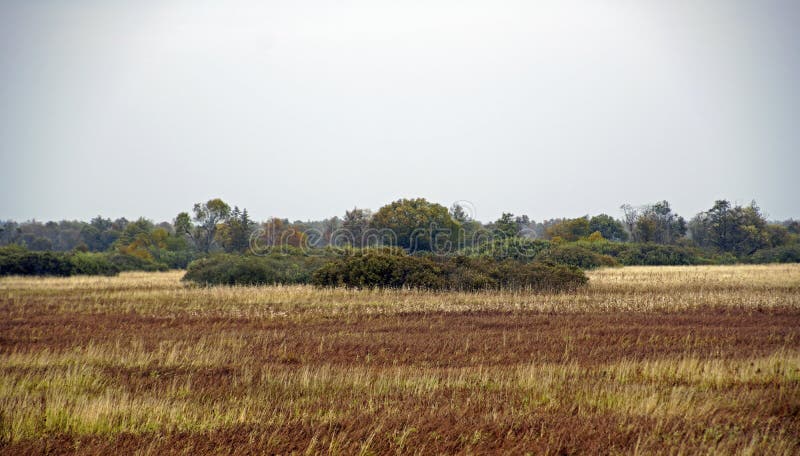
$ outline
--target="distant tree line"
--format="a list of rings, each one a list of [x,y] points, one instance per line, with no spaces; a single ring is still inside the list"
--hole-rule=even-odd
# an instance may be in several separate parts
[[[31,256],[22,257],[20,252],[60,252],[71,256],[42,257],[43,265],[54,259],[92,258],[101,261],[101,256],[75,256],[86,253],[101,253],[103,264],[96,267],[98,271],[183,269],[195,260],[219,254],[277,257],[273,254],[338,257],[353,249],[384,247],[396,247],[411,255],[443,254],[473,258],[490,258],[496,261],[543,262],[586,268],[624,264],[710,264],[744,262],[800,262],[800,221],[769,222],[755,202],[742,206],[722,199],[688,221],[674,212],[667,200],[640,206],[622,205],[619,219],[607,214],[535,221],[526,216],[504,213],[496,220],[486,223],[472,219],[461,205],[445,206],[417,198],[397,200],[374,211],[356,207],[337,217],[316,221],[292,221],[275,217],[259,222],[252,220],[247,210],[216,199],[195,204],[191,211],[181,212],[170,222],[155,223],[145,218],[130,221],[124,218],[113,220],[99,216],[89,221],[29,222],[0,221],[0,246],[14,246],[3,249],[6,267],[16,259],[34,264]],[[298,261],[291,267],[308,270],[301,275],[308,280],[319,263]],[[80,273],[81,268],[67,265],[58,270]],[[3,273],[12,273],[13,268],[7,267]],[[31,270],[43,270],[33,265]]]

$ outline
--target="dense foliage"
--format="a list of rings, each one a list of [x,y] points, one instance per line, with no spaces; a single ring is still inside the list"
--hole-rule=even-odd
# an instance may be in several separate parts
[[[437,258],[422,256],[411,256],[395,249],[365,249],[327,263],[314,273],[312,283],[321,286],[339,286],[359,288],[413,288],[433,290],[450,290],[471,291],[495,289],[528,289],[536,291],[556,291],[574,289],[586,283],[588,279],[578,268],[561,265],[550,265],[538,262],[522,263],[511,260],[500,261],[462,257],[464,256]]]
[[[592,269],[604,266],[618,266],[619,264],[617,260],[609,255],[598,253],[584,247],[573,244],[557,245],[542,251],[535,259],[546,263],[567,265],[585,269]]]
[[[390,242],[394,245],[412,251],[430,251],[448,248],[444,245],[448,243],[457,245],[460,238],[460,225],[451,216],[447,208],[441,205],[429,202],[422,198],[415,199],[402,199],[384,206],[375,213],[371,220],[371,226],[376,232],[380,239],[384,240],[387,235],[391,236]]]
[[[169,269],[167,265],[163,263],[157,262],[149,258],[143,258],[138,256],[120,253],[118,252],[110,252],[107,256],[109,261],[117,267],[121,271],[165,271]]]
[[[681,245],[667,245],[652,243],[620,243],[605,241],[594,242],[580,241],[574,245],[611,257],[620,264],[628,266],[639,265],[649,266],[670,265],[729,264],[731,260],[730,256],[706,251],[694,247]]]
[[[531,261],[542,252],[550,248],[552,244],[550,241],[520,237],[500,238],[481,240],[480,242],[476,242],[474,246],[463,249],[462,253],[467,256],[474,257],[490,258],[499,261],[511,259],[524,262]]]
[[[328,260],[323,256],[310,256],[295,252],[290,254],[276,253],[264,256],[223,254],[218,254],[197,260],[190,264],[186,274],[184,280],[206,285],[255,285],[278,284],[302,284],[310,282],[312,273],[321,267]]]
[[[750,257],[751,263],[800,263],[800,245],[796,244],[792,245],[788,245],[767,249],[758,250]]]
[[[78,252],[69,253],[44,251],[44,252],[30,251],[21,247],[12,246],[0,248],[0,276],[7,275],[35,275],[68,276],[81,274],[90,275],[116,275],[120,269],[103,254]]]

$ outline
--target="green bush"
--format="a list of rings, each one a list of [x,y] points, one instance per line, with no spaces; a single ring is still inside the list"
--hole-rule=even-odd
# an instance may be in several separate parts
[[[413,288],[435,290],[453,290],[470,291],[500,289],[523,289],[556,291],[574,289],[586,283],[588,279],[578,268],[562,265],[550,265],[537,262],[528,263],[512,260],[496,261],[490,258],[469,258],[464,256],[441,258],[418,257],[377,249],[366,249],[352,255],[331,261],[314,273],[312,283],[319,286],[340,286],[358,288]]]
[[[74,274],[88,275],[103,275],[110,276],[118,274],[120,270],[117,266],[110,261],[107,256],[101,253],[76,252],[69,256],[74,268],[73,271]]]
[[[196,260],[189,264],[184,280],[206,285],[252,285],[275,284],[290,284],[309,283],[313,272],[321,267],[325,261],[324,257],[293,254],[280,254],[276,253],[265,256],[250,256],[227,254],[219,254]]]
[[[701,256],[698,252],[686,247],[651,243],[643,244],[629,244],[627,249],[621,253],[618,259],[624,265],[685,265],[714,264],[713,260]]]
[[[177,250],[175,251],[163,249],[158,249],[153,253],[156,262],[166,265],[170,269],[186,269],[191,262],[196,258],[196,253],[189,250]]]
[[[724,263],[730,263],[730,258],[722,258],[696,248],[679,245],[668,245],[652,243],[624,243],[604,241],[591,242],[581,241],[573,244],[600,254],[610,256],[623,265],[690,265]]]
[[[508,259],[526,262],[532,261],[541,252],[547,249],[551,246],[550,242],[545,240],[531,239],[519,237],[513,237],[509,238],[501,238],[489,240],[485,242],[478,242],[477,245],[463,250],[463,254],[471,257],[490,258],[497,261],[510,260]]]
[[[156,271],[165,271],[169,269],[166,264],[156,262],[152,260],[145,259],[138,257],[117,252],[108,254],[108,260],[121,271],[145,271],[149,272]]]
[[[0,275],[41,275],[64,276],[72,275],[74,266],[70,260],[62,253],[44,251],[44,252],[25,251],[15,251],[4,252],[0,257]]]
[[[753,263],[800,263],[800,244],[793,244],[767,249],[757,250],[748,260]]]
[[[498,266],[498,280],[500,288],[509,289],[529,289],[539,291],[566,291],[576,289],[586,284],[589,280],[580,268],[564,265],[557,265],[535,262],[520,265],[510,261],[505,261]]]
[[[337,260],[329,261],[314,273],[312,281],[315,285],[326,286],[341,286],[361,288],[397,288],[401,287],[431,289],[440,289],[444,287],[443,274],[441,268],[429,258],[423,257],[413,257],[387,249],[366,249]]]
[[[588,280],[581,270],[573,266],[548,264],[540,262],[523,262],[512,260],[497,261],[486,258],[456,258],[444,260],[447,281],[446,288],[452,290],[471,291],[499,289],[523,289],[539,291],[558,291],[571,290],[585,284]]]
[[[719,253],[711,255],[707,262],[720,265],[731,265],[736,264],[742,261],[731,252],[726,252],[724,253]]]
[[[569,245],[576,245],[599,254],[610,256],[614,258],[619,258],[624,253],[630,250],[632,243],[616,242],[605,240],[594,241],[582,240]]]
[[[536,256],[536,260],[542,262],[556,264],[560,264],[577,267],[583,269],[592,269],[604,266],[619,266],[619,263],[612,257],[608,255],[597,253],[584,247],[572,244],[566,244],[564,245],[557,245],[543,251]]]
[[[0,248],[0,275],[32,275],[69,276],[78,274],[93,275],[115,275],[120,271],[106,259],[104,255],[78,252],[70,253],[43,251],[30,251],[18,246]]]

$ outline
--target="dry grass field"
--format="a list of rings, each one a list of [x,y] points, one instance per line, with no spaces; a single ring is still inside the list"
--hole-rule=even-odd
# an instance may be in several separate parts
[[[589,286],[576,293],[561,294],[322,290],[304,286],[204,288],[181,283],[182,272],[122,274],[118,277],[0,278],[0,453],[161,454],[337,453],[341,454],[470,453],[797,454],[800,450],[800,265],[629,268],[592,271]]]

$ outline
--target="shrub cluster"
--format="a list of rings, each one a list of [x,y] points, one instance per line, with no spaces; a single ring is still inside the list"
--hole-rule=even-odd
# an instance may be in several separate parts
[[[766,249],[762,249],[755,252],[750,258],[750,262],[755,263],[800,263],[800,245],[795,244]]]
[[[630,244],[628,247],[619,257],[620,262],[625,265],[692,265],[713,263],[714,262],[703,257],[696,251],[687,247],[649,243],[643,244]]]
[[[598,253],[582,246],[571,244],[563,244],[554,246],[543,251],[535,257],[537,261],[553,264],[560,264],[577,267],[583,269],[592,269],[605,266],[619,266],[619,262],[614,258],[606,254]]]
[[[546,264],[539,262],[524,263],[512,260],[497,261],[486,258],[451,257],[441,258],[410,256],[396,250],[378,249],[364,249],[347,256],[328,262],[313,274],[312,283],[319,286],[331,287],[376,288],[413,288],[433,290],[453,290],[470,291],[500,289],[528,289],[540,291],[558,291],[574,289],[586,283],[588,279],[580,269],[571,266]]]
[[[35,275],[68,276],[81,274],[90,275],[115,275],[120,271],[105,255],[96,253],[73,252],[69,253],[46,251],[30,251],[18,246],[0,247],[0,276],[7,275]]]
[[[154,262],[158,263],[165,266],[169,269],[186,269],[190,263],[198,256],[195,252],[188,250],[177,250],[175,251],[163,249],[158,249],[153,252]]]
[[[409,256],[396,249],[382,248],[374,248],[355,251],[348,255],[328,262],[313,274],[312,283],[319,286],[342,286],[360,288],[398,288],[402,287],[432,289],[442,289],[445,285],[442,268],[428,258]]]
[[[690,265],[713,264],[726,264],[731,262],[728,255],[716,255],[698,248],[680,245],[668,245],[652,243],[624,243],[605,241],[590,242],[586,241],[580,241],[573,244],[598,253],[612,257],[620,264],[628,266],[637,265]]]
[[[108,260],[121,271],[145,271],[149,272],[158,271],[165,271],[169,269],[166,264],[157,262],[152,260],[132,255],[125,254],[117,252],[111,252],[107,254]]]
[[[513,260],[495,261],[484,259],[479,260],[457,257],[447,261],[448,279],[448,288],[467,291],[490,289],[528,289],[534,291],[564,291],[573,290],[587,283],[588,279],[581,269],[573,266],[560,264],[549,264],[536,261],[525,263]]]
[[[524,262],[531,261],[539,254],[552,246],[551,242],[544,240],[519,237],[509,237],[492,239],[485,242],[479,242],[475,246],[467,248],[462,251],[465,256],[486,258],[490,258],[499,261],[511,259]]]
[[[516,238],[494,240],[463,251],[466,255],[475,258],[489,258],[499,261],[511,259],[524,262],[532,261],[573,266],[583,269],[624,265],[674,265],[727,264],[736,260],[729,255],[716,254],[694,247],[678,245],[668,245],[652,243],[626,243],[603,240],[590,241],[586,240],[566,243],[555,243],[547,241]]]
[[[326,261],[324,257],[293,254],[276,254],[264,256],[259,256],[228,254],[219,254],[193,261],[189,266],[183,280],[190,281],[205,285],[253,285],[276,284],[296,284],[309,283],[312,273],[320,267]]]
[[[109,276],[117,274],[122,270],[109,260],[108,256],[102,253],[82,252],[75,252],[66,255],[73,264],[73,269],[72,273],[75,275],[104,275]]]

